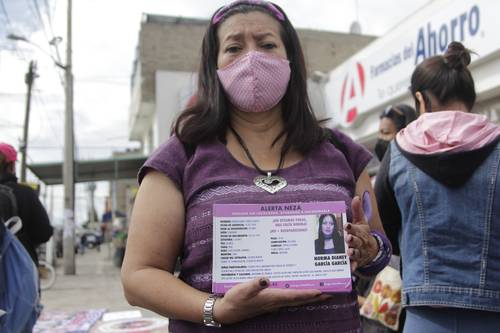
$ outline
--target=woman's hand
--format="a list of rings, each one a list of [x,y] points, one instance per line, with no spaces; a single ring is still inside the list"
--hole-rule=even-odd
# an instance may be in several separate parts
[[[275,311],[286,306],[295,306],[322,301],[332,297],[331,295],[322,294],[320,290],[302,290],[286,289],[268,288],[270,283],[267,278],[256,278],[250,281],[236,285],[227,292],[223,298],[217,299],[214,308],[214,319],[221,324],[230,324],[254,317],[261,314]]]
[[[349,255],[351,262],[351,271],[354,272],[358,267],[362,267],[372,261],[376,256],[379,250],[377,241],[371,233],[371,229],[366,220],[360,200],[361,199],[357,196],[353,198],[351,207],[352,211],[352,223],[346,224],[345,229],[347,233],[346,241],[349,247],[347,253]]]

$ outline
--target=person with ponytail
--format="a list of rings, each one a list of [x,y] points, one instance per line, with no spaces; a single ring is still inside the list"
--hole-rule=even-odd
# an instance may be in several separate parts
[[[419,117],[396,135],[382,161],[375,187],[382,221],[395,253],[401,255],[403,280],[402,301],[407,311],[404,333],[428,332],[497,332],[500,325],[500,163],[500,127],[488,121],[486,116],[472,113],[476,97],[473,77],[467,66],[471,63],[470,51],[458,42],[451,42],[444,55],[430,57],[417,66],[411,77],[411,91]]]

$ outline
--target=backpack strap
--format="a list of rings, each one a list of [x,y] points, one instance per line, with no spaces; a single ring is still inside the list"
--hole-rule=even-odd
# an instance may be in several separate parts
[[[2,217],[7,219],[13,216],[17,216],[18,212],[17,201],[12,189],[12,188],[7,185],[3,184],[0,184],[0,196],[2,195],[8,199],[9,201],[10,206],[11,210],[11,216],[6,217]]]

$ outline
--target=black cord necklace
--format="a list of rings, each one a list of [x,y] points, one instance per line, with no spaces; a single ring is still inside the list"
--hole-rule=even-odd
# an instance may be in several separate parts
[[[273,171],[265,171],[260,168],[255,161],[252,156],[248,148],[241,137],[231,125],[230,130],[232,131],[240,145],[243,149],[246,155],[252,164],[258,172],[262,174],[254,178],[254,184],[272,194],[276,193],[283,188],[287,186],[287,182],[285,178],[276,175],[281,169],[284,163],[285,152],[281,151],[280,158],[277,169]]]

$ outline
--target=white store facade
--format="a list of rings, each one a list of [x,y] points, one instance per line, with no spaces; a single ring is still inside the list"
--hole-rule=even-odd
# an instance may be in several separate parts
[[[466,47],[474,51],[470,68],[476,85],[477,99],[473,112],[485,114],[490,120],[499,123],[500,116],[500,23],[495,14],[500,12],[500,1],[488,0],[434,0],[404,19],[387,33],[352,52],[346,59],[324,75],[313,73],[308,80],[310,99],[318,118],[331,118],[331,126],[336,126],[355,140],[372,150],[375,143],[379,124],[379,115],[387,106],[404,103],[415,106],[409,92],[410,78],[415,66],[428,57],[443,53],[452,40],[462,41]],[[138,64],[132,86],[132,99],[130,111],[130,139],[142,142],[143,153],[148,154],[169,137],[171,124],[196,90],[196,75],[189,65],[180,69],[156,68],[158,54],[165,54],[161,50],[166,40],[154,39],[146,26],[144,34],[145,46],[139,51],[142,56],[153,49],[149,57]],[[338,39],[333,45],[339,50],[345,49],[358,37],[345,35],[350,39]],[[179,29],[187,29],[180,19],[168,18],[169,22],[163,29],[170,29],[180,22]],[[310,50],[316,50],[322,43],[309,46]],[[157,30],[158,37],[169,30]],[[323,57],[331,56],[324,50],[320,50]],[[194,52],[194,47],[188,47],[189,52]],[[345,38],[340,34],[336,38]],[[316,54],[310,53],[313,59]]]
[[[482,0],[435,0],[405,19],[385,35],[377,39],[351,57],[342,64],[329,73],[324,93],[327,115],[333,119],[333,124],[340,127],[347,134],[357,141],[369,147],[373,146],[378,131],[379,115],[387,106],[403,103],[415,106],[409,92],[410,78],[415,66],[428,57],[444,53],[450,41],[460,41],[477,54],[472,56],[472,62],[469,67],[475,81],[477,101],[473,111],[487,115],[493,122],[498,122],[500,117],[500,22],[495,14],[500,12],[500,1]]]

